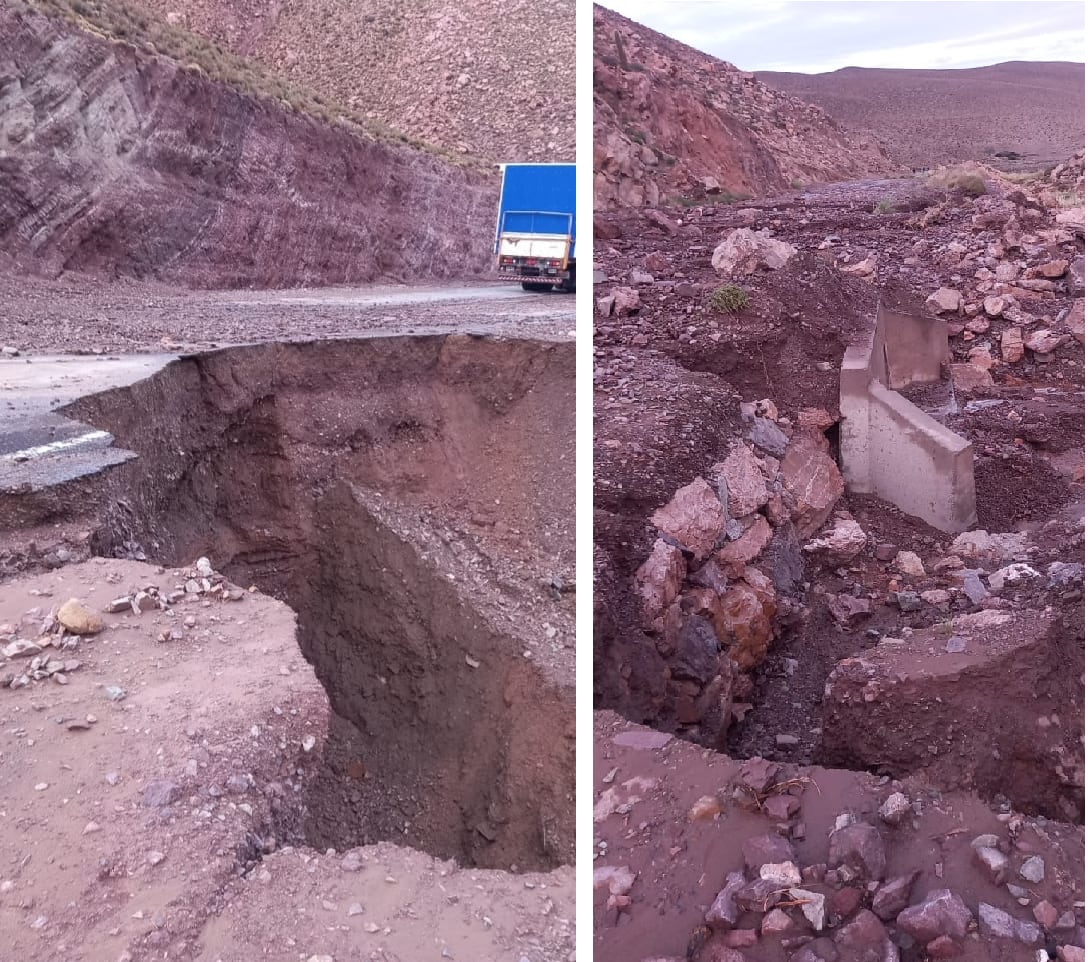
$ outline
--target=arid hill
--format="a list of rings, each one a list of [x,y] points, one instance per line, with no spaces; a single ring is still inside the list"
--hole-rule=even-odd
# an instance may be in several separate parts
[[[174,0],[166,6],[156,0],[133,0],[134,5],[212,41],[226,50],[258,62],[290,84],[308,86],[335,103],[361,112],[413,137],[465,154],[493,161],[574,160],[574,0],[555,0],[544,7],[529,0],[442,0],[302,0],[289,4],[252,0]]]
[[[980,68],[939,70],[877,69],[850,67],[819,75],[760,71],[755,76],[773,88],[818,105],[848,131],[874,135],[894,161],[917,168],[969,160],[1037,167],[1063,160],[1084,147],[1085,77],[1084,64],[1064,62],[1009,62]]]
[[[870,138],[848,135],[823,109],[769,87],[756,76],[646,28],[600,6],[594,6],[594,141],[595,207],[654,205],[667,199],[723,191],[739,196],[760,194],[797,185],[891,172],[895,167]]]

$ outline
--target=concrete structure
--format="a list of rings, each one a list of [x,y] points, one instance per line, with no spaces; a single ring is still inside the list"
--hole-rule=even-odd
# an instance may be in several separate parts
[[[846,351],[840,374],[840,466],[848,491],[873,494],[945,532],[954,533],[973,528],[977,522],[972,445],[895,392],[917,382],[934,382],[948,376],[947,328],[942,320],[896,311],[879,304],[874,334]]]

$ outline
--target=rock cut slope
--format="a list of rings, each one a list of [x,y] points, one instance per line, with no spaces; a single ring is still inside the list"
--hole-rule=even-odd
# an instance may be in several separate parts
[[[329,124],[206,78],[201,70],[109,40],[4,0],[0,13],[0,250],[33,271],[53,275],[65,270],[157,280],[194,287],[282,286],[470,276],[487,268],[498,181],[425,152]]]
[[[895,167],[871,139],[848,135],[823,109],[769,87],[756,76],[646,28],[600,6],[594,6],[594,143],[595,207],[653,206],[669,197],[722,190],[738,195],[758,195],[795,184],[833,181],[892,171]]]

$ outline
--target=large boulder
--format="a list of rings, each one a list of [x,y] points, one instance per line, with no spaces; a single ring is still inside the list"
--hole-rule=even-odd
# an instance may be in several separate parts
[[[739,228],[732,231],[728,236],[714,251],[712,257],[712,266],[725,276],[736,277],[750,275],[760,268],[779,269],[785,266],[791,258],[797,254],[797,248],[786,242],[775,240],[765,231],[754,231],[748,228]]]
[[[658,530],[692,553],[696,561],[702,561],[709,555],[721,535],[725,520],[724,510],[717,494],[703,478],[697,478],[689,484],[678,490],[668,504],[657,510],[650,519]]]
[[[640,566],[635,575],[636,591],[642,601],[642,614],[647,626],[653,626],[654,622],[662,618],[665,611],[678,595],[687,571],[686,562],[680,549],[659,538],[655,543],[647,560]]]
[[[826,521],[844,490],[844,482],[837,466],[830,456],[828,441],[817,431],[798,431],[791,440],[780,466],[783,485],[795,502],[791,510],[791,518],[801,541],[810,538]]]

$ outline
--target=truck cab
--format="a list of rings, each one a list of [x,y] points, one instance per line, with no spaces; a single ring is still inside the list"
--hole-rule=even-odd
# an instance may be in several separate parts
[[[521,282],[523,289],[530,291],[548,291],[554,289],[570,292],[575,291],[576,265],[575,164],[502,164],[503,177],[495,241],[496,269],[502,279]]]

